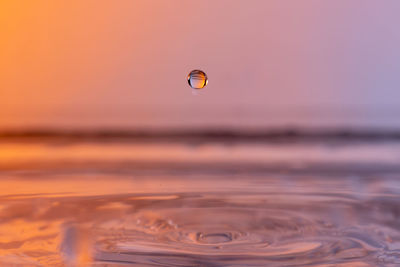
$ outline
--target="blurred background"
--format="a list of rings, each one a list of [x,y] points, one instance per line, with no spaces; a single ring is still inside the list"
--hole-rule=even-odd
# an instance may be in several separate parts
[[[350,0],[328,1],[309,0],[297,1],[232,0],[176,1],[141,0],[133,1],[76,1],[2,1],[0,8],[0,127],[4,130],[53,128],[62,129],[123,129],[242,128],[294,127],[329,128],[366,128],[397,129],[400,125],[400,111],[399,104],[400,60],[399,1]],[[209,77],[209,85],[198,95],[193,95],[185,77],[193,69],[203,69]]]
[[[294,1],[268,0],[126,0],[110,1],[102,0],[22,1],[0,1],[0,266],[160,266],[239,266],[400,267],[400,74],[400,0],[310,0]],[[209,83],[203,90],[194,91],[188,85],[187,74],[196,68],[207,72]]]

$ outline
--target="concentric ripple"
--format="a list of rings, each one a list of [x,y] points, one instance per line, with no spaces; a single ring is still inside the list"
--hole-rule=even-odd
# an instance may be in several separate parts
[[[194,197],[187,196],[163,201],[148,201],[144,208],[140,208],[122,221],[115,219],[112,236],[99,241],[97,260],[111,260],[116,253],[128,263],[153,264],[161,266],[224,266],[266,266],[279,266],[283,263],[293,266],[311,265],[316,266],[322,262],[346,263],[363,266],[378,266],[384,262],[395,264],[400,263],[396,258],[400,253],[397,249],[389,251],[387,238],[391,236],[400,241],[400,234],[397,229],[382,226],[381,217],[365,219],[362,210],[365,204],[345,196],[338,197],[309,195],[253,194],[240,194],[236,196],[213,195],[207,194]],[[98,235],[110,234],[109,227],[99,225]],[[375,199],[369,208],[375,209],[380,205]],[[240,199],[247,199],[240,204]],[[370,265],[372,260],[377,264]],[[236,201],[231,202],[232,196]]]
[[[347,147],[323,148],[319,145],[304,144],[300,147],[263,146],[242,144],[243,148],[209,144],[197,148],[178,144],[174,147],[149,144],[140,149],[128,143],[109,144],[50,145],[36,144],[29,150],[22,145],[3,150],[3,155],[15,151],[22,154],[14,159],[3,156],[3,170],[0,174],[0,232],[0,266],[83,266],[220,267],[298,267],[302,266],[335,267],[400,267],[400,184],[398,162],[400,145],[380,147]],[[357,163],[351,160],[365,154]]]
[[[356,183],[352,177],[335,177],[327,181],[320,177],[308,178],[297,176],[282,176],[276,179],[271,177],[250,177],[234,180],[221,176],[219,180],[205,177],[198,177],[190,182],[183,192],[173,191],[189,178],[169,179],[152,177],[152,183],[162,184],[162,189],[152,193],[143,193],[148,178],[136,178],[132,187],[143,192],[102,195],[11,195],[1,197],[0,234],[4,241],[0,242],[0,264],[5,265],[19,264],[23,266],[76,266],[95,263],[117,266],[124,263],[133,266],[320,266],[400,266],[400,199],[398,195],[399,185],[395,177],[366,178]],[[90,189],[100,179],[89,176],[84,179],[77,177],[68,179]],[[101,182],[111,187],[115,180],[110,176]],[[364,188],[360,194],[350,189],[354,186]],[[221,180],[225,180],[226,187],[218,187]],[[124,178],[120,177],[119,183],[124,183]]]

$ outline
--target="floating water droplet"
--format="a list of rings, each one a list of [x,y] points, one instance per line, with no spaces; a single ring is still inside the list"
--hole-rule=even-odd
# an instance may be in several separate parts
[[[203,71],[199,70],[194,70],[190,72],[187,79],[190,86],[195,89],[201,89],[205,87],[207,85],[208,81],[207,75]]]

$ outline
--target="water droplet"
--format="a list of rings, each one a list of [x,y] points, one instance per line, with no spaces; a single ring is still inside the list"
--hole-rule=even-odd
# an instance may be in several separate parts
[[[207,75],[203,71],[199,70],[194,70],[190,72],[187,79],[190,86],[195,89],[201,89],[205,87],[207,85],[208,81]]]

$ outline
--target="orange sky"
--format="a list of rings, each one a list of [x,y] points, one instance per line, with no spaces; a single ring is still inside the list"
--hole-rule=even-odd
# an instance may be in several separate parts
[[[308,122],[317,114],[323,114],[320,123],[327,120],[346,123],[378,121],[389,115],[397,119],[400,50],[400,34],[397,28],[399,2],[390,0],[380,3],[373,1],[326,1],[308,0],[295,2],[254,0],[250,2],[238,0],[172,1],[143,0],[127,1],[3,1],[0,5],[0,127],[83,126],[180,126],[228,125],[237,123],[237,119],[261,126],[273,118],[282,124],[292,124],[297,121]],[[200,96],[193,96],[185,80],[187,73],[193,69],[202,69],[207,72],[211,82]]]

